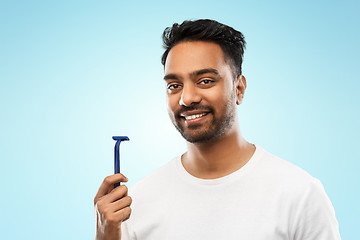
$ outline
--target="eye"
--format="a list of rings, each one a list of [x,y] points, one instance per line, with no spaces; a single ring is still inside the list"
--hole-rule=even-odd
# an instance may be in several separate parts
[[[215,82],[213,79],[201,79],[197,84],[199,87],[204,88],[209,88],[213,86]]]
[[[178,84],[171,84],[173,85],[169,85],[168,88],[170,90],[176,89],[180,87]]]
[[[209,79],[205,79],[201,81],[200,80],[199,84],[209,84],[213,82],[213,81]]]
[[[167,87],[168,94],[169,93],[174,93],[178,91],[179,89],[180,91],[181,85],[179,84],[173,83],[175,84],[169,84]]]

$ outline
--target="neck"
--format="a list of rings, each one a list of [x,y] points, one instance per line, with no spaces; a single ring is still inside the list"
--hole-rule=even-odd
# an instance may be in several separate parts
[[[187,143],[188,150],[182,157],[182,162],[185,169],[193,176],[204,179],[213,179],[225,176],[239,169],[247,163],[255,151],[255,146],[247,142],[242,136],[239,127],[237,127],[219,139],[218,139],[204,143]]]

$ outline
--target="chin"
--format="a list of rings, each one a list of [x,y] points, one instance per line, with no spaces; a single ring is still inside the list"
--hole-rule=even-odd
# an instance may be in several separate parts
[[[196,144],[197,143],[207,143],[212,141],[217,140],[222,136],[225,134],[221,132],[210,132],[208,131],[196,134],[189,134],[185,132],[181,131],[180,132],[181,134],[186,141],[192,143]]]

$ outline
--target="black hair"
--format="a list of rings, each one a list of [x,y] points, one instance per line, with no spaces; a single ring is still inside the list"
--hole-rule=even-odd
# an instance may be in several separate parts
[[[190,20],[185,21],[181,24],[175,23],[171,27],[167,27],[164,31],[162,36],[163,40],[163,47],[166,49],[162,56],[161,63],[165,66],[166,59],[171,49],[178,43],[186,41],[204,41],[213,42],[219,45],[224,53],[225,61],[232,66],[232,69],[237,78],[242,72],[242,67],[243,58],[246,42],[242,33],[236,30],[231,27],[210,19],[199,19],[201,20],[189,21]]]

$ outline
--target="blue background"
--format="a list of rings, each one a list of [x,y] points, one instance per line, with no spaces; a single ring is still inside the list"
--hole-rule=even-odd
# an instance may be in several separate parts
[[[95,230],[93,200],[102,179],[113,172],[113,135],[128,135],[132,140],[121,145],[122,172],[128,176],[130,186],[186,149],[184,141],[174,129],[167,115],[162,67],[160,60],[162,49],[161,35],[164,28],[187,19],[212,18],[229,25],[243,32],[248,43],[243,68],[248,84],[244,102],[239,108],[241,129],[246,139],[301,167],[322,181],[336,211],[343,239],[354,239],[358,234],[360,193],[359,188],[359,102],[360,6],[358,1],[209,1],[125,1],[121,0],[95,1],[15,1],[0,1],[0,115],[1,203],[0,230],[3,239],[93,239]]]

